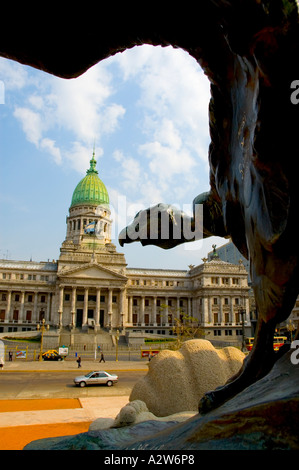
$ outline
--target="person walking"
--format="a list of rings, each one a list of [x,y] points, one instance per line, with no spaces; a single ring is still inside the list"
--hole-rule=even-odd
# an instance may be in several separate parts
[[[81,366],[81,357],[79,356],[77,360],[78,366],[79,369]]]
[[[105,363],[105,359],[102,351],[101,355],[99,363],[100,361],[100,363],[103,362]]]

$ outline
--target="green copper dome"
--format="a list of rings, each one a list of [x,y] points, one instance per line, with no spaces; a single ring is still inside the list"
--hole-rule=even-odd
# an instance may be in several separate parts
[[[87,170],[86,175],[78,184],[75,189],[72,198],[71,207],[85,204],[94,205],[109,204],[109,198],[107,190],[104,184],[99,177],[96,168],[96,163],[95,156],[94,152],[92,158],[90,161],[90,168]]]

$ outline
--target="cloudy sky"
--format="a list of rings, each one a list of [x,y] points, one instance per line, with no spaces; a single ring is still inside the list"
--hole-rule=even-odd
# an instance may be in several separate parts
[[[129,267],[185,269],[191,264],[198,265],[214,243],[220,246],[225,240],[216,238],[183,245],[172,250],[162,250],[156,247],[144,247],[135,243],[121,248],[117,240],[118,234],[125,224],[130,222],[137,211],[160,202],[174,204],[187,211],[195,196],[209,189],[208,148],[209,143],[208,118],[209,84],[197,62],[181,49],[140,46],[117,55],[98,64],[75,80],[64,80],[5,59],[0,58],[0,224],[0,258],[29,260],[31,258],[36,261],[58,259],[60,246],[65,238],[66,218],[74,189],[86,172],[95,145],[98,172],[108,190],[114,219],[113,240],[118,250],[124,252]]]

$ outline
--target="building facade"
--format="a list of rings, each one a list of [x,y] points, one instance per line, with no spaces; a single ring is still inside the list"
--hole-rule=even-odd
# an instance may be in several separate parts
[[[98,175],[94,153],[87,174],[75,188],[66,222],[66,236],[61,246],[59,260],[50,262],[43,262],[0,260],[0,332],[25,331],[36,329],[36,324],[43,320],[58,332],[67,331],[84,333],[105,331],[111,334],[117,329],[123,334],[137,333],[167,335],[172,334],[176,319],[186,314],[200,324],[207,339],[239,341],[245,323],[246,333],[250,335],[250,318],[248,294],[247,272],[242,262],[235,264],[222,261],[215,251],[210,260],[204,259],[201,265],[184,270],[133,268],[128,267],[123,253],[119,253],[111,240],[111,213],[109,207],[109,196],[105,186]]]

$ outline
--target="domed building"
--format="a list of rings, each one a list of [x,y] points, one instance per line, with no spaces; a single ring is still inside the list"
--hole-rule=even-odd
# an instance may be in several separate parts
[[[66,219],[66,236],[61,246],[59,260],[51,262],[43,262],[0,260],[0,333],[20,331],[35,330],[37,323],[44,319],[50,327],[50,331],[45,332],[45,348],[67,345],[80,348],[80,344],[94,348],[99,343],[103,347],[115,344],[116,330],[128,345],[138,342],[142,344],[144,337],[151,335],[172,335],[176,320],[184,314],[194,317],[210,340],[227,341],[231,344],[240,344],[242,331],[241,317],[245,319],[247,335],[251,336],[248,295],[247,271],[242,263],[236,264],[224,262],[214,256],[210,261],[204,259],[201,265],[184,270],[129,268],[123,253],[119,253],[111,240],[112,219],[108,192],[96,169],[97,163],[93,152],[89,168],[74,190]]]
[[[72,242],[76,245],[91,245],[90,234],[96,235],[93,240],[97,245],[109,243],[111,240],[111,212],[109,206],[109,197],[108,192],[104,184],[99,177],[96,168],[95,153],[90,160],[90,168],[87,170],[86,175],[78,184],[74,190],[69,211],[69,215],[67,219],[67,229],[66,240]]]

